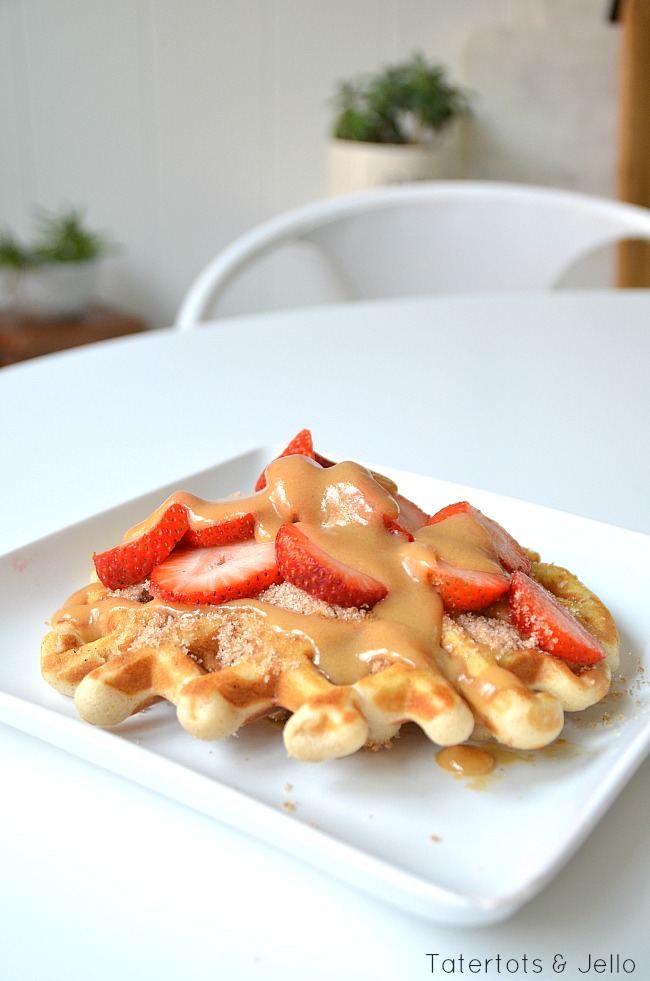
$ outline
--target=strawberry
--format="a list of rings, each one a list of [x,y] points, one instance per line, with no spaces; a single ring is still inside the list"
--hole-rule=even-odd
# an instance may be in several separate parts
[[[406,528],[401,525],[397,520],[388,518],[387,516],[384,516],[384,523],[387,530],[391,533],[396,535],[400,535],[408,541],[414,541],[414,535]]]
[[[394,493],[394,497],[399,506],[399,517],[396,522],[400,528],[412,534],[420,528],[425,526],[430,520],[430,516],[426,513],[417,505],[399,493]]]
[[[544,587],[521,571],[514,571],[509,599],[510,619],[522,636],[533,640],[538,648],[571,663],[582,664],[591,664],[602,660],[605,655],[601,646],[583,625]]]
[[[204,548],[177,547],[167,559],[151,571],[150,588],[153,595],[165,601],[198,605],[206,604],[219,605],[228,601],[256,596],[269,586],[281,581],[275,558],[275,548],[273,543],[261,543],[251,540]]]
[[[521,546],[502,526],[465,501],[461,501],[447,506],[437,512],[429,519],[428,524],[434,524],[460,513],[467,513],[485,529],[492,539],[500,563],[506,571],[511,572],[517,570],[527,573],[531,570],[530,560]]]
[[[394,519],[384,515],[384,520],[387,530],[395,534],[404,536],[408,541],[413,541],[415,532],[426,525],[429,521],[430,516],[417,505],[395,490],[392,495],[399,508],[399,514]]]
[[[293,438],[277,459],[287,456],[294,455],[302,455],[316,461],[321,467],[328,467],[333,465],[333,463],[314,451],[312,435],[310,429],[303,429]],[[265,472],[263,472],[258,479],[254,490],[259,491],[265,488],[267,482]]]
[[[323,456],[317,452],[314,452],[314,459],[320,466],[324,468],[328,468],[335,465],[334,462]]]
[[[429,570],[429,580],[441,596],[445,610],[470,611],[484,609],[506,594],[510,587],[510,580],[507,575],[500,573],[457,568],[439,559],[436,567]]]
[[[127,541],[105,552],[92,555],[99,580],[109,589],[117,589],[137,583],[146,578],[157,564],[165,560],[190,527],[186,508],[182,504],[174,503],[167,508],[159,519],[152,527],[137,538]]]
[[[219,521],[213,525],[188,530],[183,539],[183,544],[200,548],[226,544],[231,542],[247,540],[254,537],[255,519],[253,513],[244,513],[231,516]]]
[[[276,557],[279,570],[284,579],[313,596],[326,602],[343,607],[371,607],[386,596],[387,588],[375,578],[340,561],[315,544],[307,535],[299,523],[282,525],[276,536]]]

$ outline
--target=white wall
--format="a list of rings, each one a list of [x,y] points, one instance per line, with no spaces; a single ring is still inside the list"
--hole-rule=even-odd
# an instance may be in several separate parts
[[[608,0],[0,0],[0,223],[26,235],[34,206],[82,205],[91,224],[110,231],[124,249],[105,265],[101,297],[144,316],[153,327],[171,323],[186,288],[203,264],[230,239],[270,215],[321,196],[324,191],[324,144],[331,121],[329,102],[338,79],[371,70],[419,50],[448,66],[454,78],[476,90],[475,113],[464,148],[464,175],[532,181],[612,195],[616,194],[619,28],[608,22]]]

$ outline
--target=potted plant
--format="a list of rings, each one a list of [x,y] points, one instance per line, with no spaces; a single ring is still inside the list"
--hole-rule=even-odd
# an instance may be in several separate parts
[[[339,83],[335,99],[336,118],[328,151],[328,189],[330,193],[339,193],[376,185],[452,175],[444,172],[444,151],[449,148],[450,139],[459,118],[469,113],[470,97],[466,91],[450,82],[444,67],[429,63],[419,53],[406,62],[386,67],[375,75],[362,76]]]
[[[58,215],[41,209],[36,216],[37,235],[33,244],[25,247],[10,231],[0,235],[0,270],[5,304],[21,313],[46,317],[76,316],[82,313],[90,300],[95,286],[98,260],[112,251],[113,247],[107,237],[85,227],[81,215],[77,210],[71,209]]]

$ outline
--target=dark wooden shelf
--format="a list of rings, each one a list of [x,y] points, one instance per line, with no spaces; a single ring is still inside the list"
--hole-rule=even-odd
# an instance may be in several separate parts
[[[28,316],[9,309],[0,310],[0,365],[5,366],[36,357],[100,341],[144,331],[147,325],[137,317],[101,305],[92,305],[81,316],[72,318],[51,318]]]

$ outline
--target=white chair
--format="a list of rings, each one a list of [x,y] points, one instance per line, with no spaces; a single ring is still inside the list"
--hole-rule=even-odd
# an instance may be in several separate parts
[[[283,247],[295,249],[282,275],[274,275],[283,293],[274,298],[274,308],[296,306],[296,285],[303,277],[310,281],[297,303],[379,298],[459,291],[552,288],[570,267],[592,251],[624,239],[650,239],[650,209],[564,190],[510,183],[457,180],[394,186],[322,200],[270,219],[226,246],[193,282],[179,309],[176,327],[189,331],[208,318],[228,287],[251,266]],[[317,261],[320,269],[315,277],[309,264]],[[309,292],[314,282],[318,285],[313,296]],[[298,263],[296,248],[303,250]]]

